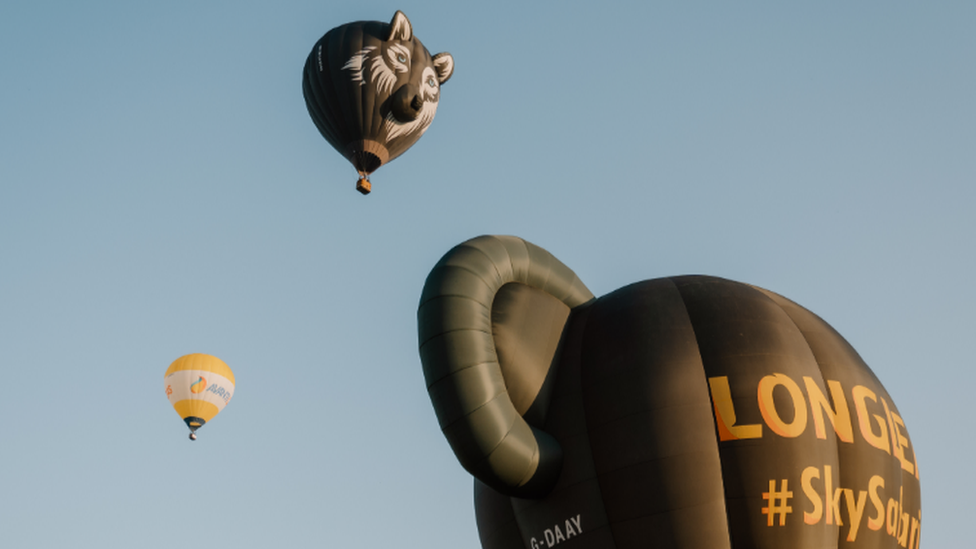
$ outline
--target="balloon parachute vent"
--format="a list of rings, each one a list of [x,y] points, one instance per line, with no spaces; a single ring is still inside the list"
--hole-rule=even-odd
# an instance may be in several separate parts
[[[357,182],[356,189],[365,196],[371,192],[371,184],[369,180],[365,177],[360,177]]]

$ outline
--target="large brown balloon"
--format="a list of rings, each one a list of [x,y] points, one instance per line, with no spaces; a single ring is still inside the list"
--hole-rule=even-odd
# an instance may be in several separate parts
[[[432,55],[414,35],[411,22],[398,10],[389,24],[374,21],[349,23],[330,30],[314,46],[306,61],[303,76],[303,91],[310,116],[322,135],[337,151],[348,159],[360,174],[360,192],[369,193],[369,174],[400,155],[417,142],[432,122],[440,99],[440,87],[453,75],[454,61],[449,52]]]
[[[432,269],[418,310],[420,351],[430,396],[442,429],[462,465],[475,476],[476,515],[483,548],[621,549],[643,547],[695,549],[740,548],[917,548],[920,537],[920,487],[915,454],[904,421],[890,396],[853,348],[821,318],[780,295],[749,285],[709,276],[684,276],[643,281],[595,299],[571,270],[541,248],[514,237],[477,237],[454,248]]]

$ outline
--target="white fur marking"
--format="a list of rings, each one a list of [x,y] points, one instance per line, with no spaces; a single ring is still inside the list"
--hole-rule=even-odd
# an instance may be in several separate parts
[[[427,129],[431,123],[436,113],[438,103],[427,101],[422,108],[417,119],[408,123],[399,123],[395,118],[392,113],[388,114],[385,121],[385,127],[387,131],[387,139],[392,139],[418,132],[422,135]]]

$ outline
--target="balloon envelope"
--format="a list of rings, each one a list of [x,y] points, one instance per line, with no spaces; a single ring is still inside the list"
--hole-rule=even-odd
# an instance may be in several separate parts
[[[166,371],[164,378],[165,389],[168,400],[187,425],[192,433],[211,420],[227,405],[232,398],[235,386],[234,373],[220,358],[205,354],[189,354],[176,359]]]
[[[920,483],[915,453],[901,414],[877,378],[847,341],[819,317],[786,298],[754,286],[709,276],[682,276],[643,281],[594,299],[571,271],[546,251],[514,237],[479,237],[454,248],[434,267],[425,285],[418,314],[421,356],[430,396],[443,431],[462,465],[476,477],[475,499],[478,528],[484,548],[616,549],[646,547],[695,549],[730,548],[918,547],[921,527]]]
[[[314,46],[306,61],[303,76],[303,92],[310,116],[324,138],[341,154],[348,159],[363,178],[409,149],[422,136],[434,118],[439,102],[441,85],[448,80],[453,72],[453,57],[447,53],[432,55],[413,34],[412,25],[403,13],[397,11],[390,24],[374,21],[364,21],[346,24],[330,30]]]

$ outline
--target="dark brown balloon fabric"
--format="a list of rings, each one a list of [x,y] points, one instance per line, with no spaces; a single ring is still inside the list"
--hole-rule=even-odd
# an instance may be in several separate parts
[[[639,282],[594,299],[571,270],[542,249],[515,237],[475,238],[454,248],[435,266],[425,286],[418,315],[421,355],[430,394],[442,428],[462,464],[475,476],[475,506],[483,548],[628,549],[642,547],[694,549],[739,548],[917,548],[921,534],[920,485],[915,453],[902,415],[877,378],[852,347],[821,318],[780,295],[749,285],[710,276],[680,276]],[[515,367],[533,371],[523,375],[507,374]]]

